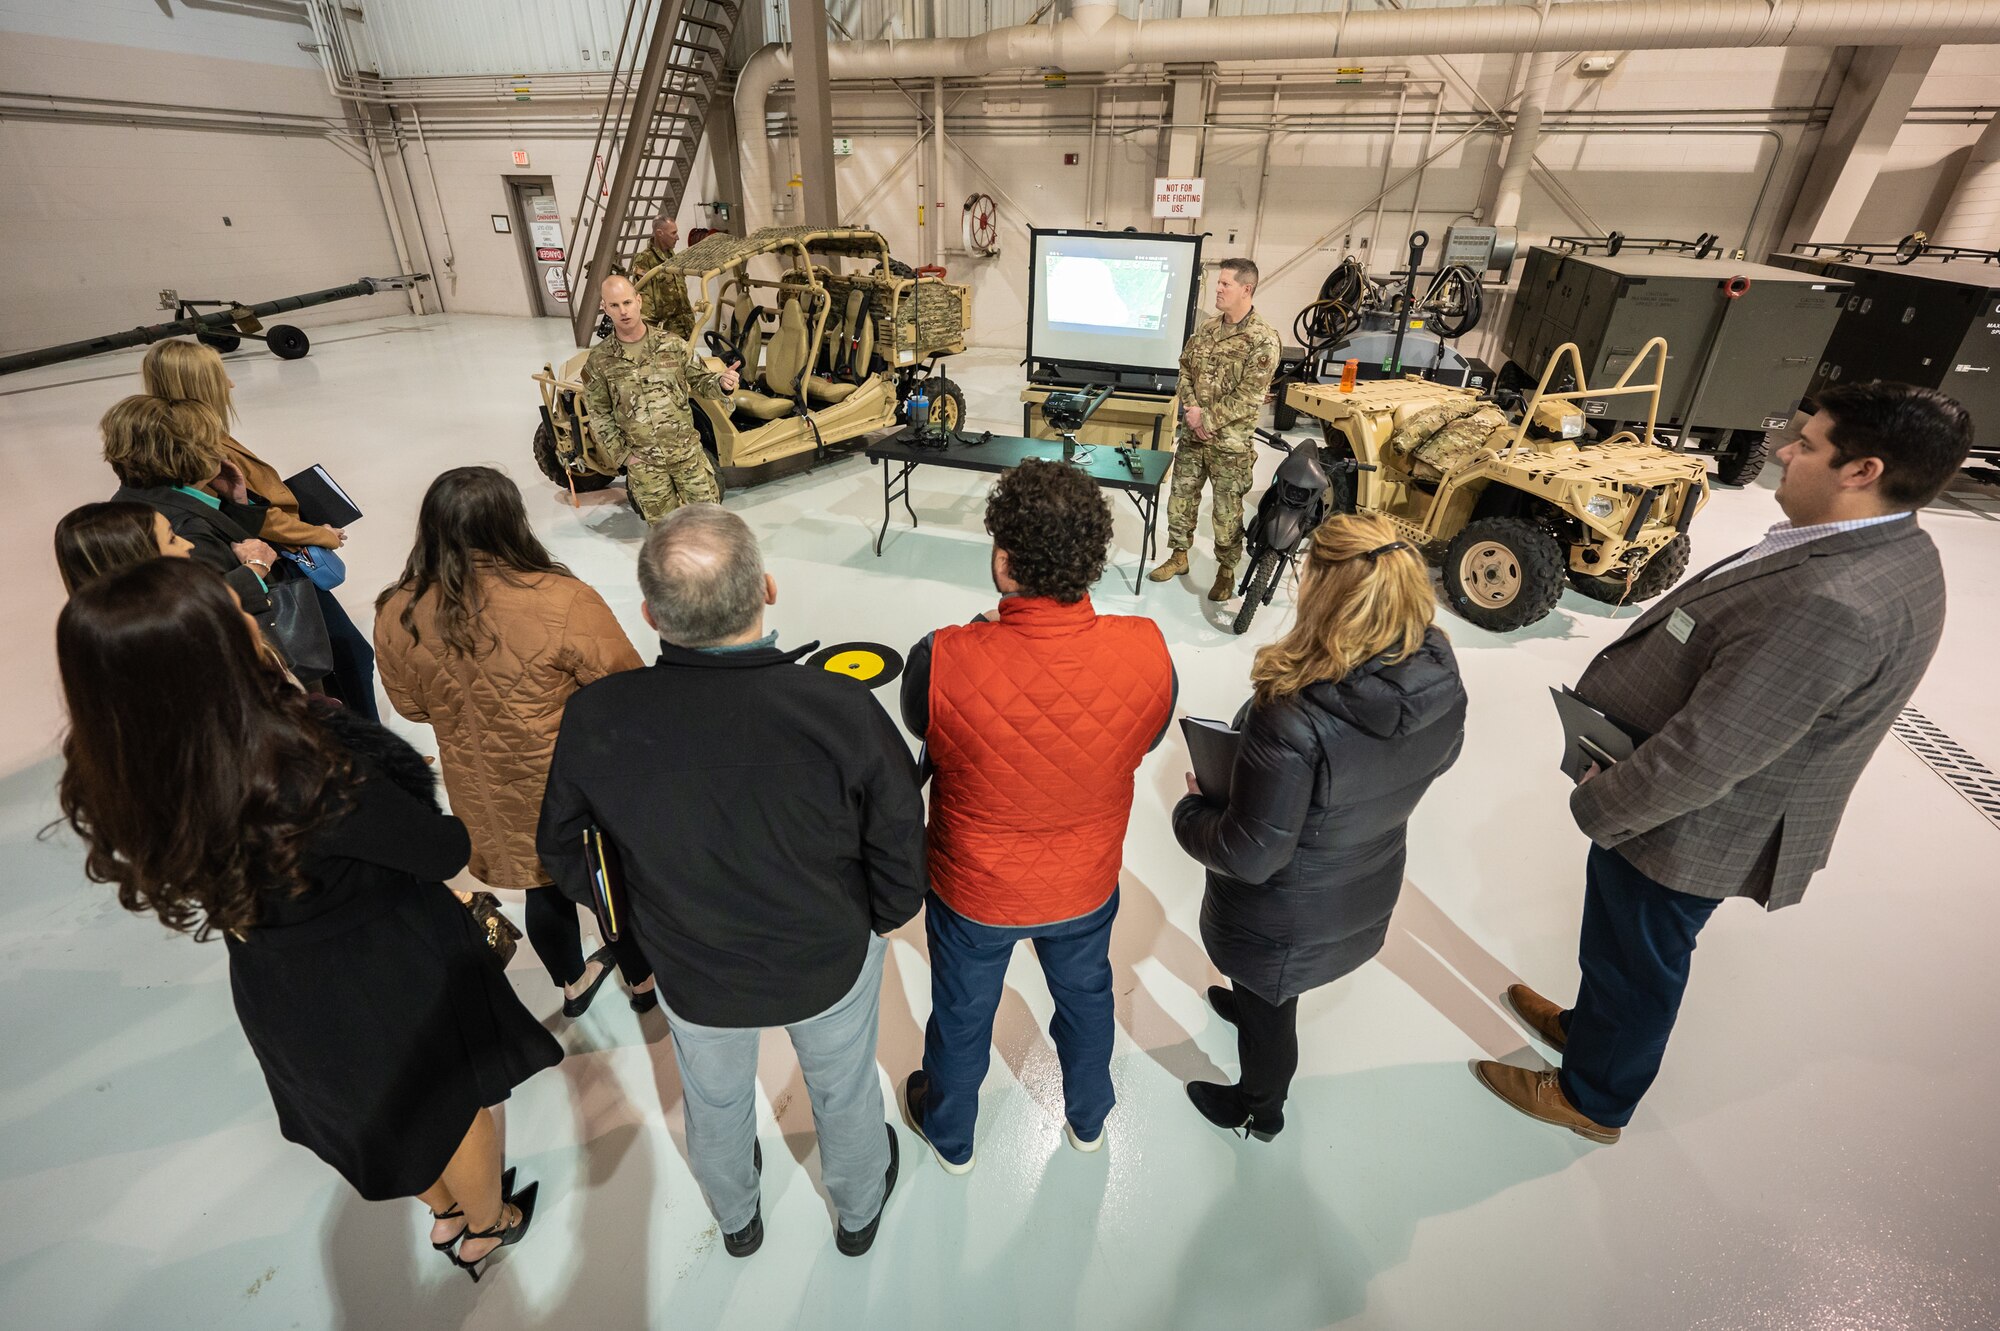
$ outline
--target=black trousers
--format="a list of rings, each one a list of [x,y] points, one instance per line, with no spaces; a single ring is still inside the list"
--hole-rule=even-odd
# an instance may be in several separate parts
[[[368,637],[360,632],[332,592],[315,586],[315,596],[327,629],[333,662],[333,673],[322,685],[349,709],[371,720],[379,720],[374,684],[374,653]]]
[[[554,983],[559,987],[574,983],[584,973],[586,960],[582,953],[578,906],[552,885],[527,890],[526,932],[531,945]],[[618,941],[607,944],[628,986],[633,988],[651,978],[653,972],[629,930]]]
[[[1280,1114],[1298,1067],[1299,1053],[1296,1027],[1298,996],[1275,1006],[1240,986],[1233,988],[1241,1070],[1238,1087],[1245,1097],[1246,1107],[1258,1117]]]
[[[1592,1120],[1607,1127],[1624,1127],[1657,1074],[1685,991],[1697,935],[1720,902],[1671,890],[1642,873],[1616,852],[1593,846],[1588,858],[1586,894],[1579,943],[1581,982],[1576,1007],[1560,1015],[1567,1039],[1559,1085],[1574,1106]]]

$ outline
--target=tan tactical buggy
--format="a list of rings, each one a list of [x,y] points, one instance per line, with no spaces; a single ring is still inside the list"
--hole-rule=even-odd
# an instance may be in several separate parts
[[[1498,632],[1521,628],[1546,616],[1560,598],[1564,579],[1591,598],[1614,604],[1651,599],[1670,588],[1685,570],[1691,550],[1687,527],[1708,496],[1704,460],[1652,443],[1667,350],[1664,338],[1649,340],[1611,388],[1589,388],[1575,345],[1559,346],[1516,419],[1474,390],[1419,379],[1364,381],[1345,394],[1335,384],[1293,384],[1286,395],[1289,406],[1319,421],[1330,453],[1376,467],[1357,474],[1353,496],[1337,495],[1337,507],[1384,516],[1441,569],[1452,607],[1472,623]],[[1598,443],[1587,440],[1580,399],[1650,393],[1644,435],[1625,429]],[[1574,385],[1552,393],[1548,387],[1566,361]],[[1631,382],[1650,358],[1656,367],[1650,383]]]
[[[951,429],[963,422],[966,404],[957,385],[935,373],[938,358],[962,351],[972,312],[969,287],[915,274],[892,259],[880,233],[854,228],[773,227],[744,238],[714,233],[648,272],[638,283],[642,295],[654,282],[690,282],[697,346],[713,369],[740,360],[742,385],[726,399],[695,398],[693,420],[722,481],[740,486],[807,467],[828,449],[898,424],[910,393],[922,382],[931,398],[933,414]],[[589,351],[581,351],[557,368],[547,365],[533,377],[542,392],[542,418],[533,442],[536,463],[550,479],[579,491],[601,489],[621,473],[623,460],[607,454],[590,428],[582,378]]]

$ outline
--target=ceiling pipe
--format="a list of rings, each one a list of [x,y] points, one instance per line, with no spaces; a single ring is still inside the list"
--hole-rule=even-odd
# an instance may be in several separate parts
[[[1080,73],[1116,70],[1139,64],[1536,52],[1870,45],[1988,44],[2000,41],[1999,0],[1577,0],[1540,9],[1528,4],[1135,21],[1121,16],[1113,4],[1077,4],[1069,16],[1047,25],[1007,27],[964,38],[829,43],[831,78],[931,78],[1040,67]],[[771,204],[766,105],[771,90],[792,74],[789,47],[773,43],[755,52],[740,73],[736,98],[737,122],[750,148],[745,161],[746,224],[761,223]]]
[[[1555,51],[1537,51],[1532,58],[1524,84],[1521,99],[1507,143],[1505,163],[1497,185],[1488,219],[1493,226],[1507,227],[1517,226],[1525,188],[1534,159],[1553,79],[1561,56]]]

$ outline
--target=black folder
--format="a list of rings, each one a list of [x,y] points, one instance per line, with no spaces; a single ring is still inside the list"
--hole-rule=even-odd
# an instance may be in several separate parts
[[[1560,769],[1573,781],[1578,781],[1593,763],[1603,770],[1630,757],[1643,738],[1592,705],[1565,686],[1550,689],[1565,733]]]
[[[1181,722],[1197,783],[1205,800],[1222,807],[1228,804],[1234,764],[1241,734],[1221,721],[1184,717]]]
[[[298,502],[300,519],[311,524],[343,529],[364,515],[346,492],[321,466],[315,465],[285,480],[285,484],[293,493]]]
[[[583,831],[584,846],[592,890],[591,905],[599,926],[600,936],[606,943],[618,941],[627,928],[625,887],[621,862],[615,846],[597,827],[587,826]]]

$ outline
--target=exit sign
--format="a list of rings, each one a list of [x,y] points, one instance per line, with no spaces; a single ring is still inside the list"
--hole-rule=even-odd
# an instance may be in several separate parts
[[[527,150],[513,150],[511,155],[513,166],[517,168],[527,168],[530,164],[530,156]]]

